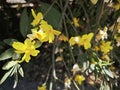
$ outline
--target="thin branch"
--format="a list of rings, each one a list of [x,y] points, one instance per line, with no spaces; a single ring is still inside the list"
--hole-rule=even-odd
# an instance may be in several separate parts
[[[23,7],[34,7],[34,4],[32,3],[23,3],[21,4],[12,4],[11,3],[10,8],[14,8]],[[3,9],[5,7],[1,6],[0,5],[0,9]]]

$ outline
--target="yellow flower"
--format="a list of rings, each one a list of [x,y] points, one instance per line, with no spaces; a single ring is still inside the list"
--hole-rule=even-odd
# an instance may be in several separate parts
[[[101,49],[97,46],[96,46],[92,49],[96,51],[96,52],[100,50]]]
[[[64,42],[68,41],[68,37],[64,36],[66,35],[61,34],[58,39],[61,41],[65,41]]]
[[[64,81],[65,88],[67,89],[68,88],[72,88],[70,87],[71,83],[71,79],[67,77],[66,77]]]
[[[120,3],[118,3],[114,5],[115,10],[119,10],[120,8]]]
[[[41,12],[40,12],[36,15],[33,9],[31,10],[32,12],[32,16],[33,14],[34,19],[31,24],[34,26],[38,25],[43,18],[43,16]]]
[[[43,25],[48,25],[47,21],[43,20],[41,20],[40,24]]]
[[[76,75],[74,79],[77,83],[78,82],[79,85],[83,84],[81,83],[86,79],[81,75]]]
[[[56,59],[56,62],[61,61],[64,59],[60,56],[59,55]]]
[[[91,47],[91,43],[90,43],[92,38],[94,34],[95,33],[88,33],[90,34],[86,34],[81,37],[79,44],[80,47],[81,45],[84,46],[85,49],[87,49]]]
[[[79,23],[79,18],[74,17],[73,20],[72,25],[73,23],[75,27],[79,27],[80,26]]]
[[[118,33],[120,33],[120,23],[119,21],[116,27]],[[109,30],[113,31],[115,24],[114,24],[108,28],[111,29]]]
[[[31,58],[30,55],[33,56],[37,56],[40,51],[35,49],[37,48],[34,46],[35,42],[30,40],[31,39],[27,39],[23,42],[25,43],[18,42],[14,42],[12,45],[12,46],[15,50],[16,53],[22,53],[20,54],[24,53],[24,54],[21,61],[19,61],[20,63],[24,61],[25,59],[25,62],[29,62]]]
[[[108,54],[103,54],[101,58],[103,60],[110,61],[110,56],[109,58]]]
[[[42,84],[42,86],[38,86],[38,90],[48,90],[46,88],[46,84]]]
[[[71,46],[79,43],[80,41],[80,36],[74,36],[76,37],[71,37],[69,41],[69,42]]]
[[[55,34],[57,37],[60,33],[61,35],[61,32],[56,30],[54,30],[52,26],[48,24],[42,24],[41,23],[40,28],[44,33],[42,35],[43,39],[42,37],[42,41],[49,41],[49,43],[52,43],[55,37]]]
[[[107,54],[105,53],[111,52],[109,51],[113,49],[113,47],[111,46],[111,42],[109,41],[106,42],[104,41],[103,40],[100,46],[100,50],[104,53]]]
[[[80,71],[79,65],[78,64],[74,64],[72,70],[71,70],[73,73],[74,76],[78,71]]]
[[[116,40],[118,48],[120,45],[120,37],[117,37],[115,38]]]
[[[26,36],[32,40],[37,39],[42,42],[45,42],[44,39],[46,35],[43,30],[39,29],[41,30],[37,30],[37,28],[33,28],[35,29],[32,29],[32,34],[29,34]]]
[[[33,30],[32,28],[32,34],[28,34],[27,37],[31,40],[33,40],[39,37],[38,32],[38,28],[34,28]]]
[[[107,34],[107,26],[106,28],[105,26],[103,30],[99,30],[98,34],[96,36],[96,41],[107,39],[108,35]]]

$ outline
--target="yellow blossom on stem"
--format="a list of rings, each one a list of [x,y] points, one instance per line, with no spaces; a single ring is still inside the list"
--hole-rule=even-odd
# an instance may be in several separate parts
[[[13,42],[12,46],[15,50],[16,54],[17,53],[23,54],[24,52],[24,54],[21,61],[19,61],[20,63],[24,61],[25,59],[25,62],[29,62],[31,58],[30,55],[33,56],[37,56],[40,51],[35,49],[37,48],[34,46],[35,42],[36,41],[32,41],[29,39],[27,39],[23,42],[25,43],[17,42]]]
[[[108,54],[103,54],[101,58],[103,60],[110,61],[110,56],[109,58]]]
[[[120,37],[115,36],[117,37],[115,37],[117,44],[118,48],[120,45]]]
[[[105,27],[104,28],[103,30],[99,30],[98,34],[96,36],[96,41],[103,40],[108,38],[107,29],[109,28]]]
[[[40,29],[44,32],[42,35],[43,38],[41,39],[44,41],[49,41],[49,43],[52,43],[55,37],[55,34],[57,37],[60,33],[61,35],[61,32],[56,30],[54,30],[52,26],[48,24],[42,24],[44,25],[40,25]]]
[[[111,52],[109,51],[113,49],[113,47],[111,46],[111,42],[109,41],[106,42],[104,41],[103,40],[100,46],[100,50],[104,53],[106,53],[104,54]]]
[[[46,84],[42,84],[42,86],[38,86],[38,90],[48,90],[46,88]]]
[[[82,75],[76,75],[74,79],[80,86],[85,79]]]
[[[120,23],[119,21],[116,27],[117,31],[117,33],[120,33]],[[115,24],[111,25],[113,26],[110,26],[109,30],[113,31],[115,26]]]
[[[33,30],[32,28],[32,34],[28,34],[27,37],[31,40],[33,40],[39,37],[38,32],[38,28],[34,28]]]
[[[71,46],[79,43],[80,41],[80,36],[74,36],[76,37],[71,37],[69,41],[69,42]]]
[[[59,55],[56,59],[56,62],[61,61],[64,59],[60,56]]]
[[[78,64],[74,64],[72,70],[71,70],[73,73],[74,76],[78,71],[80,71],[79,65]]]
[[[44,39],[46,35],[45,35],[44,31],[40,29],[39,31],[37,28],[33,28],[35,29],[32,29],[32,34],[29,34],[26,36],[32,40],[37,39],[41,42],[45,42]]]
[[[79,27],[80,26],[79,23],[79,18],[74,17],[73,20],[72,25],[73,23],[75,27]]]
[[[116,11],[120,9],[120,3],[118,3],[114,5],[114,7]]]
[[[91,43],[90,43],[94,34],[95,33],[88,33],[90,34],[86,34],[81,37],[79,44],[80,47],[81,45],[84,46],[85,49],[89,49],[91,47]]]
[[[65,41],[64,42],[68,41],[68,37],[64,36],[66,35],[61,34],[58,39],[61,41]]]
[[[97,46],[96,46],[92,49],[96,51],[96,52],[100,50],[101,49]]]
[[[38,25],[43,18],[43,16],[41,12],[40,12],[36,15],[33,9],[31,9],[33,17],[34,17],[34,19],[31,24],[34,26]]]
[[[71,79],[67,77],[66,77],[64,81],[65,86],[66,90],[68,88],[72,88],[70,87],[71,83]]]

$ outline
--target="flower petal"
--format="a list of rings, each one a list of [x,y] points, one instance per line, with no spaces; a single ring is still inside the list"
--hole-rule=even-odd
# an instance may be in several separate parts
[[[33,56],[37,56],[40,51],[39,50],[35,50],[31,52],[32,57]]]
[[[13,48],[17,50],[21,50],[21,51],[26,49],[27,48],[26,45],[22,44],[24,43],[18,42],[14,42],[12,45]]]

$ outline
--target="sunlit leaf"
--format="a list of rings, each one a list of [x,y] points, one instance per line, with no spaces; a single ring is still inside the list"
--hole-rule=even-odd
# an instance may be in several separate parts
[[[15,88],[17,86],[18,80],[18,75],[16,71],[15,76],[13,88]]]
[[[19,64],[18,70],[19,74],[23,77],[24,77],[24,73],[23,69]]]
[[[91,3],[95,5],[98,1],[99,0],[91,0]]]
[[[112,78],[114,78],[112,71],[111,71],[108,69],[103,68],[103,69],[108,76]]]
[[[14,50],[12,49],[8,49],[0,55],[0,61],[5,60],[11,58],[14,52]]]
[[[85,62],[83,64],[83,70],[86,70],[89,66],[89,61]]]
[[[8,70],[12,67],[18,63],[15,61],[10,61],[6,63],[2,68],[4,70]]]
[[[6,72],[0,81],[0,84],[2,84],[10,75],[13,70],[13,68],[11,69],[7,72]]]
[[[10,77],[14,75],[17,71],[17,65],[19,64],[17,64],[12,67],[13,69],[12,73],[11,71]]]

